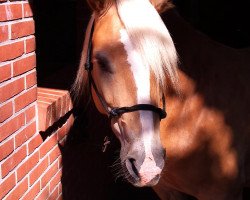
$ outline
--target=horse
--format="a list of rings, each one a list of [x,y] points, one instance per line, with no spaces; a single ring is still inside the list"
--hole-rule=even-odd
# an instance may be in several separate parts
[[[77,98],[90,93],[98,111],[110,118],[110,126],[121,144],[120,157],[120,173],[132,184],[137,187],[152,186],[160,198],[168,200],[173,199],[181,200],[188,199],[188,195],[200,200],[233,200],[242,199],[243,187],[250,187],[250,153],[248,145],[250,141],[249,110],[247,104],[250,96],[248,88],[249,82],[248,75],[250,68],[244,64],[249,62],[250,49],[239,51],[223,46],[192,30],[180,18],[166,15],[166,21],[173,21],[172,28],[174,33],[180,33],[178,50],[182,63],[179,62],[173,39],[159,15],[173,6],[169,0],[87,0],[93,11],[86,33],[81,60],[73,88],[74,93]]]

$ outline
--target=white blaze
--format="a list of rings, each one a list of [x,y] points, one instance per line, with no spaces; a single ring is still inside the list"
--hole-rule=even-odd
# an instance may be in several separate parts
[[[122,42],[127,53],[127,60],[131,66],[131,70],[134,77],[135,83],[137,90],[137,104],[151,104],[150,97],[150,67],[144,65],[140,55],[135,50],[131,42],[125,29],[121,29],[120,32],[121,38],[121,42]],[[142,130],[143,141],[145,149],[145,159],[140,169],[139,173],[141,177],[143,183],[146,183],[153,179],[155,176],[161,172],[161,168],[157,167],[152,153],[151,143],[153,138],[154,129],[153,118],[153,113],[150,111],[139,111]]]

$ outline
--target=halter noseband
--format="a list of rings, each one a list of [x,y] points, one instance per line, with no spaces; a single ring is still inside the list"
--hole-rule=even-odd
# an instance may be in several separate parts
[[[166,117],[167,116],[165,102],[165,98],[163,94],[162,99],[163,108],[160,108],[150,104],[137,104],[130,107],[120,107],[110,108],[102,96],[99,92],[95,83],[92,77],[91,72],[93,68],[93,63],[91,62],[92,44],[92,39],[94,27],[94,21],[91,27],[91,30],[88,45],[87,53],[86,57],[85,70],[87,70],[88,73],[89,83],[90,88],[91,86],[92,85],[95,92],[103,107],[106,111],[108,114],[110,119],[111,118],[118,117],[125,113],[137,111],[141,110],[146,111],[150,111],[154,112],[158,114],[160,119],[162,119]]]

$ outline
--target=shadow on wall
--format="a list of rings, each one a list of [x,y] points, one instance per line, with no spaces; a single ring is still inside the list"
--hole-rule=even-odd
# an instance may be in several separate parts
[[[85,29],[90,15],[90,12],[85,1],[79,0],[55,0],[51,1],[47,0],[39,1],[41,0],[33,0],[33,7],[35,15],[34,17],[36,24],[37,67],[38,85],[43,87],[56,87],[62,89],[69,89],[72,82],[73,82],[80,58]],[[62,83],[61,79],[67,78],[67,82]],[[54,76],[59,74],[60,72],[60,76]]]

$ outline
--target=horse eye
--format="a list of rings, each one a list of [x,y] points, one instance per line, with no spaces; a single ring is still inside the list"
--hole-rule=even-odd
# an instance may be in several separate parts
[[[99,54],[98,53],[95,57],[97,60],[97,62],[99,66],[104,72],[113,73],[111,66],[109,61],[106,57]]]
[[[109,68],[109,64],[106,62],[102,60],[98,60],[98,64],[99,66],[103,71],[110,72]]]

